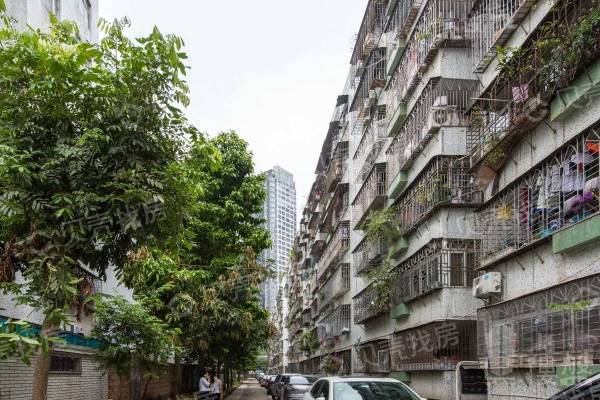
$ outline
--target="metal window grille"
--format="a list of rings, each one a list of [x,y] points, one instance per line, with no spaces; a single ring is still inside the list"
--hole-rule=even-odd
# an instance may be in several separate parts
[[[487,364],[489,369],[516,368],[554,367],[599,364],[600,356],[600,347],[597,340],[600,334],[600,276],[596,274],[585,278],[560,285],[510,301],[478,310],[478,346],[479,360]]]
[[[468,119],[464,114],[478,91],[478,82],[468,80],[432,79],[426,86],[413,107],[395,138],[387,151],[388,165],[388,175],[391,181],[402,171],[409,169],[432,137],[441,127],[468,127]]]
[[[338,265],[339,266],[326,281],[318,292],[320,299],[319,303],[320,309],[324,308],[334,300],[338,298],[350,289],[350,265],[346,263]]]
[[[356,40],[351,60],[351,65],[357,65],[365,60],[376,46],[383,31],[388,0],[369,0]]]
[[[479,242],[474,240],[454,239],[435,239],[425,246],[414,255],[396,267],[397,278],[393,290],[393,304],[401,304],[429,294],[438,289],[452,287],[471,287],[473,279],[479,274],[475,271],[477,264],[477,258],[479,250]]]
[[[363,324],[386,313],[388,310],[376,306],[376,292],[374,286],[371,284],[361,292],[355,296],[353,300],[354,312],[354,324]]]
[[[387,242],[383,235],[379,235],[374,238],[369,238],[365,237],[359,244],[353,252],[353,258],[355,270],[355,275],[358,275],[367,273],[374,269],[383,259],[387,253],[388,249]]]
[[[386,106],[380,106],[376,116],[369,121],[366,130],[359,132],[355,130],[355,133],[362,135],[353,157],[358,168],[355,172],[357,183],[362,184],[371,171],[375,161],[383,146],[387,137],[386,128],[388,122],[386,118]]]
[[[355,372],[370,374],[388,373],[390,364],[390,339],[384,339],[361,344],[355,348]]]
[[[318,270],[317,272],[318,280],[322,281],[329,269],[336,265],[348,249],[350,240],[349,221],[343,221],[338,226],[335,232],[329,242],[317,266]]]
[[[385,164],[376,164],[366,179],[353,202],[353,214],[357,222],[355,227],[361,227],[372,211],[380,208],[384,205],[386,197],[386,190],[387,186],[386,179],[386,168]]]
[[[557,231],[598,213],[600,209],[600,130],[593,127],[566,144],[534,169],[499,193],[495,199],[476,214],[476,232],[482,243],[481,250],[482,264],[488,264],[508,255],[517,250],[550,236]]]
[[[449,156],[438,156],[431,161],[423,172],[415,179],[411,185],[400,198],[395,207],[395,217],[401,234],[407,234],[413,231],[436,210],[442,206],[469,206],[481,203],[483,199],[483,195],[479,188],[473,183],[473,174],[469,171],[468,160],[464,158]]]
[[[319,338],[320,343],[323,344],[331,339],[342,336],[342,332],[347,330],[348,332],[351,328],[350,311],[350,304],[345,304],[336,308],[319,322],[318,325],[326,328],[322,329]]]

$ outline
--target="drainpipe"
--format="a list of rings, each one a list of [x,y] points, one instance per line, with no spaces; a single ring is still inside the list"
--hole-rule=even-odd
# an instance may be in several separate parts
[[[460,383],[460,368],[464,366],[479,367],[479,363],[476,361],[461,361],[459,362],[458,362],[455,368],[455,400],[461,400],[460,386],[459,381]]]

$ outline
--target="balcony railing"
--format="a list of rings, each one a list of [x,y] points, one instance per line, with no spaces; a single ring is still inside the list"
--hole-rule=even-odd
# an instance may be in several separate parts
[[[393,181],[400,172],[408,170],[436,132],[443,127],[468,127],[468,119],[465,115],[468,106],[477,93],[479,85],[477,81],[445,79],[432,79],[427,85],[407,117],[399,132],[395,137],[387,152],[389,182]]]
[[[497,54],[496,47],[505,45],[514,32],[517,30],[523,20],[538,0],[480,0],[475,7],[470,16],[471,47],[473,56],[472,59],[475,72],[480,73],[484,71]]]
[[[588,49],[585,56],[569,65],[554,66],[539,48],[539,44],[556,38],[567,37],[579,22],[594,9],[594,2],[590,0],[570,0],[564,4],[560,3],[553,8],[544,22],[540,24],[519,49],[517,54],[509,55],[505,65],[489,88],[479,97],[471,110],[470,124],[467,133],[467,142],[471,157],[471,164],[473,168],[482,164],[497,172],[505,163],[513,147],[523,135],[530,132],[546,119],[550,102],[559,90],[566,88],[580,71],[600,56],[600,42]]]
[[[595,274],[582,279],[575,280],[513,300],[505,302],[478,310],[478,351],[480,363],[485,364],[489,369],[574,367],[578,365],[590,365],[597,364],[598,352],[598,343],[597,339],[600,334],[600,300],[598,288],[600,284],[600,275]]]
[[[433,159],[426,168],[414,181],[401,197],[395,207],[395,216],[401,234],[407,234],[413,231],[435,211],[441,207],[450,206],[473,206],[481,203],[483,199],[483,194],[473,182],[473,175],[469,170],[468,159],[450,156],[440,156]]]
[[[365,113],[369,113],[371,108],[376,105],[380,90],[385,85],[386,77],[386,67],[387,63],[385,47],[381,47],[374,50],[368,60],[366,66],[362,75],[349,111],[357,111],[362,117]]]
[[[359,32],[358,32],[351,60],[351,65],[356,65],[362,62],[366,61],[372,51],[376,46],[383,31],[387,4],[388,0],[369,0],[366,11],[363,18]]]
[[[397,1],[392,12],[386,28],[388,49],[388,53],[392,53],[400,43],[404,41],[408,35],[411,27],[417,16],[423,0],[406,0],[402,1]]]
[[[363,344],[356,348],[355,366],[354,370],[358,373],[371,374],[386,374],[390,372],[390,343],[389,339],[384,339]]]
[[[374,285],[370,285],[354,297],[353,301],[354,303],[354,324],[364,324],[370,320],[385,314],[388,310],[378,305],[377,298],[377,294]]]
[[[380,208],[385,204],[387,183],[386,182],[386,168],[385,164],[376,164],[366,179],[363,185],[359,191],[353,203],[353,212],[356,222],[355,228],[361,228],[368,219],[371,212]]]
[[[319,342],[323,345],[330,345],[334,339],[343,335],[344,333],[349,334],[351,329],[350,310],[350,304],[345,304],[336,308],[319,322],[317,331]]]
[[[356,248],[353,253],[353,258],[355,269],[355,275],[358,275],[367,273],[374,269],[383,259],[387,253],[388,249],[386,240],[382,235],[372,238],[365,237]]]
[[[393,292],[393,304],[401,304],[428,294],[438,289],[453,287],[471,287],[473,279],[479,274],[475,271],[477,264],[477,258],[479,250],[479,242],[472,240],[446,239],[434,239],[414,255],[396,267],[398,275]]]
[[[477,352],[477,342],[474,334],[477,330],[477,322],[466,320],[445,320],[431,323],[423,326],[394,333],[392,337],[390,353],[392,370],[397,371],[420,371],[443,370],[454,370],[459,362],[465,360],[474,360]]]
[[[318,264],[318,272],[317,270],[318,281],[322,282],[325,277],[327,272],[339,262],[347,250],[348,250],[350,237],[349,222],[344,220],[338,227],[327,245],[327,247],[321,259]]]
[[[334,300],[338,298],[350,289],[350,264],[340,264],[340,265],[327,280],[323,285],[319,291],[319,302],[320,308],[321,310]]]
[[[342,178],[345,170],[345,162],[348,156],[348,141],[344,141],[339,143],[336,147],[334,156],[328,168],[327,173],[325,180],[325,189],[329,192],[333,192],[336,186]]]
[[[489,264],[509,255],[518,250],[550,236],[556,232],[600,212],[600,130],[596,127],[584,132],[569,142],[524,176],[501,191],[496,198],[476,214],[476,231],[481,240],[482,264]]]
[[[392,108],[389,113],[394,113],[397,107],[411,95],[426,69],[440,48],[447,47],[464,47],[468,46],[467,33],[467,15],[472,4],[472,0],[430,0],[427,4],[425,9],[420,16],[415,28],[408,40],[408,44],[397,67],[392,75],[389,92]]]
[[[357,183],[362,184],[372,169],[372,167],[386,140],[386,128],[387,124],[385,106],[381,106],[378,110],[377,116],[369,121],[366,130],[354,133],[362,135],[359,143],[353,157],[358,168],[356,171],[356,177]]]

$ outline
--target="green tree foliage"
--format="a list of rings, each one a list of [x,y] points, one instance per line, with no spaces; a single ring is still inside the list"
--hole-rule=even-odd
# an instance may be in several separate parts
[[[114,367],[120,378],[127,377],[133,367],[142,366],[145,371],[144,376],[146,381],[142,398],[146,399],[146,391],[151,380],[157,378],[154,366],[167,363],[170,357],[177,351],[172,340],[174,333],[168,326],[159,319],[152,315],[140,304],[130,303],[121,297],[101,301],[96,307],[96,321],[93,333],[102,343],[102,347],[97,351],[96,358],[106,368]]]
[[[41,310],[45,318],[40,340],[44,341],[66,316],[79,295],[81,280],[74,271],[82,265],[103,275],[107,265],[123,266],[128,254],[164,232],[169,223],[156,224],[156,208],[165,208],[178,199],[169,176],[178,157],[184,135],[198,135],[187,123],[178,106],[187,104],[187,86],[183,78],[185,70],[181,39],[174,36],[164,36],[156,29],[148,36],[133,41],[125,37],[123,29],[127,22],[102,25],[106,35],[99,45],[80,42],[75,24],[54,21],[49,33],[31,30],[18,32],[6,23],[0,30],[0,179],[0,276],[5,278],[4,289],[12,291],[17,301]],[[33,399],[42,399],[45,395],[49,362],[49,354],[39,354],[35,369]],[[24,285],[10,282],[15,270],[23,271]]]

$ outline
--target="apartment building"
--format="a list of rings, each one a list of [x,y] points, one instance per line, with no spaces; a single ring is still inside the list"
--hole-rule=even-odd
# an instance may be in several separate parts
[[[261,293],[261,305],[273,315],[276,313],[280,279],[287,271],[289,256],[292,246],[296,225],[296,192],[294,179],[292,174],[279,166],[265,172],[265,188],[267,195],[263,209],[263,217],[266,227],[270,233],[272,245],[269,249],[264,250],[260,257],[261,264],[268,266],[276,275],[262,284]]]
[[[289,274],[289,370],[311,373],[366,374],[392,376],[410,384],[421,395],[431,399],[498,399],[545,398],[596,370],[599,325],[596,284],[600,270],[597,245],[600,234],[598,95],[600,36],[597,22],[600,5],[592,0],[370,0],[367,5],[352,54],[347,83],[337,98],[294,246],[294,259]]]
[[[274,314],[270,318],[277,328],[277,333],[270,340],[268,344],[268,374],[286,373],[285,366],[288,364],[287,359],[287,351],[288,345],[287,340],[288,334],[288,330],[285,322],[287,318],[288,308],[288,299],[285,295],[288,287],[287,282],[287,273],[282,275],[279,284],[279,288],[277,294],[277,302]]]

